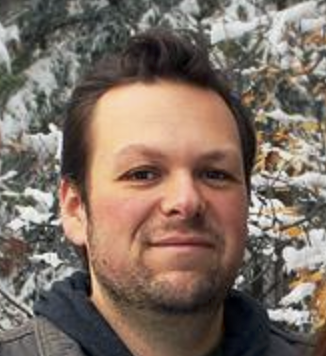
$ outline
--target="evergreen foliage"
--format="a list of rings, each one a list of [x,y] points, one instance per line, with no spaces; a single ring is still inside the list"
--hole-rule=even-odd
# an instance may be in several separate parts
[[[1,156],[0,200],[0,329],[19,324],[31,313],[30,309],[41,288],[47,287],[53,280],[62,277],[79,265],[74,250],[66,244],[58,218],[57,188],[59,168],[60,129],[66,101],[74,85],[91,64],[107,53],[119,50],[130,35],[154,26],[160,26],[200,32],[211,44],[211,58],[234,87],[239,97],[250,109],[255,118],[260,146],[253,178],[253,192],[250,221],[250,239],[245,266],[237,282],[239,288],[246,290],[270,307],[272,318],[301,330],[311,330],[317,327],[326,316],[326,285],[325,274],[326,258],[321,252],[326,246],[326,105],[325,6],[322,1],[266,1],[257,3],[252,1],[172,0],[153,1],[149,0],[35,0],[15,20],[20,32],[20,41],[2,40],[0,30],[0,57],[2,45],[6,47],[11,61],[0,67],[0,115],[3,146]],[[302,291],[299,296],[293,294],[299,287]],[[241,26],[245,26],[237,35],[235,30]]]

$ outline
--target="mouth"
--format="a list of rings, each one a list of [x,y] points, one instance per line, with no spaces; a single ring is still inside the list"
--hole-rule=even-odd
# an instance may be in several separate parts
[[[205,237],[197,236],[181,236],[175,235],[173,236],[167,236],[156,240],[150,243],[150,247],[165,248],[179,248],[179,249],[183,248],[192,249],[190,248],[196,249],[194,248],[213,249],[215,244],[210,240]]]
[[[211,268],[215,262],[217,254],[217,244],[213,237],[208,235],[192,234],[171,233],[164,235],[158,235],[149,242],[147,251],[148,253],[147,258],[151,261],[155,261],[156,268],[160,268],[164,271],[198,271],[203,271]]]

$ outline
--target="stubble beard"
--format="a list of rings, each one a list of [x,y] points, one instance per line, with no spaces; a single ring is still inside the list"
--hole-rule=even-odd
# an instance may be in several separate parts
[[[147,310],[164,315],[187,315],[201,313],[210,313],[216,311],[222,304],[230,288],[233,284],[238,268],[237,262],[226,270],[220,263],[210,270],[195,273],[193,279],[186,285],[177,285],[168,279],[158,279],[152,271],[140,261],[134,266],[127,271],[117,270],[108,258],[104,259],[98,256],[96,243],[98,239],[93,228],[89,228],[90,252],[90,260],[93,270],[101,289],[105,296],[115,303],[119,307],[126,309],[133,308],[140,310]],[[224,243],[224,238],[220,236],[216,236],[219,246],[219,258],[223,257]],[[148,231],[143,234],[143,240],[148,239]]]

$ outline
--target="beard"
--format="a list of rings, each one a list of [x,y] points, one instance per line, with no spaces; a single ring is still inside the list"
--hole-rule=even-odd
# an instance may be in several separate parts
[[[215,229],[199,218],[192,218],[186,221],[174,221],[163,224],[144,227],[139,234],[139,239],[145,247],[155,234],[172,231],[193,232],[208,236],[215,240],[218,247],[218,262],[208,270],[180,272],[187,275],[187,283],[175,283],[168,278],[158,278],[155,272],[143,263],[143,259],[139,258],[136,263],[123,270],[115,265],[109,257],[101,255],[97,242],[104,237],[99,236],[91,224],[89,231],[89,248],[90,264],[103,294],[121,308],[135,308],[139,310],[148,310],[165,315],[185,315],[211,312],[216,310],[220,307],[235,279],[239,266],[239,261],[235,261],[232,266],[224,267],[220,262],[223,256],[224,246],[224,239],[221,234],[216,234]]]
[[[185,288],[181,288],[172,283],[168,280],[155,280],[155,278],[145,267],[139,268],[126,277],[118,274],[104,275],[95,264],[94,272],[100,284],[101,288],[110,299],[125,309],[132,307],[141,310],[150,310],[159,314],[170,315],[192,314],[206,312],[218,309],[221,305],[229,289],[230,283],[226,283],[220,279],[215,271],[211,271],[203,276],[200,276],[200,280],[193,281],[189,287]]]

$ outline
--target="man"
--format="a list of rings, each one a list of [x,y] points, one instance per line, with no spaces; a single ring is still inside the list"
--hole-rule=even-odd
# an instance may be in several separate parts
[[[3,337],[0,350],[0,356],[18,355],[163,356],[245,355],[249,356],[296,356],[299,348],[305,346],[299,338],[285,334],[271,325],[264,310],[250,298],[230,289],[242,262],[247,234],[247,220],[250,191],[250,175],[254,162],[256,146],[254,129],[243,108],[223,83],[211,65],[206,52],[191,40],[161,31],[150,31],[132,39],[122,53],[104,61],[75,89],[68,110],[63,132],[62,176],[60,194],[63,227],[68,238],[84,254],[87,270],[57,284],[36,303],[34,320],[26,326]]]

